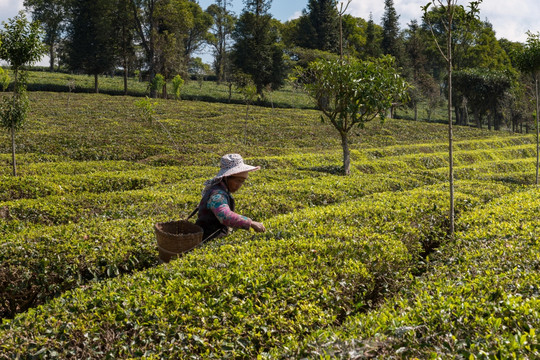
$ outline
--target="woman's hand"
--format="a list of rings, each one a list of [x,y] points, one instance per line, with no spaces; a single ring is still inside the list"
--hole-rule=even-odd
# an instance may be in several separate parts
[[[251,227],[251,228],[255,230],[257,232],[265,232],[266,230],[263,224],[259,222],[253,221],[252,220]]]

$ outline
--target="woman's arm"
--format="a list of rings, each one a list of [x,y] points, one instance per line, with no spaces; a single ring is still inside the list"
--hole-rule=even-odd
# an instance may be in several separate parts
[[[223,192],[218,190],[213,193],[210,197],[207,203],[208,208],[211,210],[220,222],[223,225],[235,228],[240,228],[244,229],[249,230],[252,224],[252,220],[245,216],[240,215],[232,211],[229,206],[227,200],[226,196]]]

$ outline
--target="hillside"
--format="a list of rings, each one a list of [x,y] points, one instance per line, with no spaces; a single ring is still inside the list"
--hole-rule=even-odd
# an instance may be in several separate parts
[[[457,232],[453,240],[446,235],[448,204],[446,126],[399,120],[372,123],[352,136],[352,175],[345,177],[338,174],[342,155],[338,134],[312,110],[250,107],[246,121],[246,106],[190,101],[159,100],[153,122],[142,119],[133,97],[72,93],[31,92],[32,114],[16,138],[20,178],[11,177],[9,134],[0,133],[0,226],[3,235],[0,245],[0,358],[258,358],[421,358],[512,358],[533,358],[539,355],[538,250],[540,195],[534,185],[535,147],[532,136],[456,127],[455,144]],[[236,196],[238,212],[263,222],[268,230],[264,235],[238,231],[226,238],[213,241],[168,264],[159,265],[152,226],[155,222],[187,216],[197,204],[203,181],[215,175],[221,154],[239,152],[251,163],[262,166]]]

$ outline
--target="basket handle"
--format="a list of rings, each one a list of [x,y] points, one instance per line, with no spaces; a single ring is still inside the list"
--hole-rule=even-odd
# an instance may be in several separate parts
[[[196,214],[199,209],[198,205],[193,211],[186,219],[187,220],[188,220]]]

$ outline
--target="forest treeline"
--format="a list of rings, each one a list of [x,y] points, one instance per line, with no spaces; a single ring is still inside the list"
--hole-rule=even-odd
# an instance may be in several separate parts
[[[390,54],[394,57],[400,72],[411,85],[408,107],[415,109],[420,101],[429,109],[435,109],[443,101],[447,79],[446,65],[433,38],[442,46],[446,46],[443,10],[434,6],[420,19],[410,21],[405,28],[399,28],[399,18],[392,0],[384,0],[385,10],[382,19],[365,19],[346,14],[340,15],[336,0],[307,0],[301,17],[281,23],[270,14],[272,0],[245,0],[241,14],[232,13],[229,0],[217,0],[205,10],[195,0],[25,0],[24,4],[45,31],[44,41],[48,47],[51,70],[61,69],[95,76],[95,90],[98,91],[98,75],[121,69],[125,78],[137,74],[149,82],[159,73],[168,81],[180,74],[184,79],[191,74],[213,74],[217,82],[238,83],[252,82],[260,96],[283,85],[294,66],[304,66],[318,58],[335,59],[342,55],[364,60]],[[534,125],[531,75],[519,72],[516,56],[526,44],[497,38],[492,26],[487,20],[465,18],[463,7],[457,6],[453,31],[454,99],[455,120],[458,125],[474,124],[496,129],[506,126],[515,131],[529,131]],[[204,46],[212,48],[213,60],[211,67],[195,56]]]

